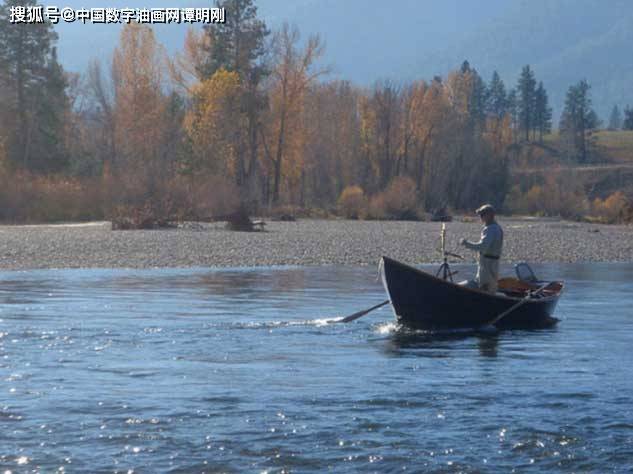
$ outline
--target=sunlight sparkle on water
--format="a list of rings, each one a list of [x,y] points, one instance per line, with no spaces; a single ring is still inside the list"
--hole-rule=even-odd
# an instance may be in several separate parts
[[[510,472],[513,466],[530,466],[536,472],[605,472],[604,467],[628,473],[633,453],[630,428],[633,424],[629,395],[633,390],[633,365],[621,363],[630,355],[633,265],[540,265],[536,273],[566,280],[568,289],[560,304],[560,312],[569,315],[557,328],[543,331],[514,331],[434,333],[402,330],[386,308],[346,324],[321,315],[350,314],[384,299],[384,290],[373,279],[373,269],[350,267],[233,270],[217,271],[204,269],[140,271],[86,270],[77,271],[3,272],[2,279],[0,358],[5,399],[0,402],[0,416],[11,428],[0,432],[0,445],[9,455],[0,453],[0,472],[27,471],[53,472],[72,460],[73,471],[126,472],[131,462],[148,470],[203,471],[321,472],[331,470],[396,472],[463,471]],[[76,432],[79,412],[82,433]]]

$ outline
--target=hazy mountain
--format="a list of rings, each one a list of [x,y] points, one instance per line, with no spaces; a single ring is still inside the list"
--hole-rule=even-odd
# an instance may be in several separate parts
[[[633,56],[630,51],[633,44],[633,3],[626,0],[532,0],[509,2],[513,5],[503,14],[481,25],[477,31],[465,35],[431,56],[427,61],[445,70],[453,66],[452,58],[467,57],[487,79],[496,68],[504,79],[514,85],[521,67],[526,64],[531,64],[539,80],[543,80],[556,109],[561,110],[567,87],[585,77],[592,86],[594,106],[604,120],[614,104],[633,104]],[[419,63],[418,69],[423,70],[423,64]]]
[[[633,42],[633,3],[627,0],[489,0],[480,3],[469,0],[395,0],[391,2],[372,0],[260,0],[258,4],[262,18],[274,29],[284,21],[297,24],[304,35],[318,32],[327,43],[325,62],[333,67],[333,77],[343,77],[365,86],[383,78],[405,81],[417,78],[429,78],[457,67],[467,58],[487,80],[496,68],[507,84],[514,86],[522,65],[531,64],[539,80],[543,80],[555,107],[559,112],[568,85],[586,77],[592,85],[595,106],[604,119],[614,103],[633,104],[633,64],[631,53]],[[108,58],[118,38],[118,28],[108,25],[63,24],[59,26],[60,40],[60,57],[68,69],[83,71],[91,57]],[[182,25],[157,26],[157,35],[171,53],[180,48],[186,27]],[[65,4],[72,7],[104,6],[103,2],[95,0],[69,0]],[[153,0],[145,6],[158,7],[175,6],[173,1]],[[186,6],[209,6],[209,0],[190,0]],[[127,7],[130,2],[116,0],[107,2],[108,6]]]

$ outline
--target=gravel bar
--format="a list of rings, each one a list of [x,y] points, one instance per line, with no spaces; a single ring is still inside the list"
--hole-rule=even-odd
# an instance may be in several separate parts
[[[296,265],[374,265],[383,254],[410,263],[433,263],[441,260],[438,252],[440,223],[422,222],[391,222],[305,219],[294,222],[268,222],[264,232],[243,233],[225,230],[222,224],[186,224],[182,228],[165,230],[112,231],[109,222],[50,225],[0,226],[0,269],[9,270],[64,268],[146,268],[169,267],[238,267]],[[555,262],[628,262],[633,260],[633,240],[630,226],[588,224],[549,219],[515,218],[499,218],[505,232],[504,261]],[[478,239],[480,223],[456,221],[447,224],[448,240],[447,249],[465,255],[468,261],[474,261],[473,253],[457,246],[460,238]]]

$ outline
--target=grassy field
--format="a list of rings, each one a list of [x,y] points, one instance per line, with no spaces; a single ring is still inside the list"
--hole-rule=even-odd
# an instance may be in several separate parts
[[[633,165],[633,131],[614,131],[600,130],[591,134],[589,140],[593,141],[593,145],[589,147],[589,163],[579,163],[569,157],[558,131],[545,136],[542,143],[534,142],[527,144],[522,144],[517,147],[515,155],[512,159],[513,170],[519,172],[540,169],[546,167],[561,167],[570,168],[606,165],[622,165],[629,166]]]
[[[582,184],[589,199],[605,198],[617,191],[621,191],[633,200],[633,131],[610,131],[602,130],[593,133],[591,137],[595,144],[590,151],[589,162],[581,163],[569,158],[565,152],[565,147],[557,131],[544,137],[543,143],[519,144],[512,159],[512,174],[517,183],[522,183],[523,187],[543,183],[549,177],[562,174],[574,182]]]
[[[596,132],[598,151],[607,159],[612,162],[623,163],[633,163],[633,131],[605,131]]]

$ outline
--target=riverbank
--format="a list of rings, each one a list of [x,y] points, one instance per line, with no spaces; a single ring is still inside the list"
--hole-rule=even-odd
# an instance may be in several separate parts
[[[327,220],[300,220],[296,222],[268,222],[265,232],[246,233],[226,231],[221,224],[192,224],[173,230],[112,231],[108,222],[76,224],[15,226],[0,226],[0,269],[11,270],[61,268],[142,268],[165,267],[231,267],[289,265],[356,265],[375,264],[383,254],[411,263],[433,263],[441,259],[438,252],[440,223],[426,222],[394,222]],[[544,219],[499,218],[505,232],[504,260],[538,262],[633,261],[633,242],[630,226],[601,225]],[[448,224],[448,249],[464,254],[468,261],[474,261],[473,253],[459,248],[458,242],[461,237],[477,239],[480,229],[479,222],[454,222]]]

